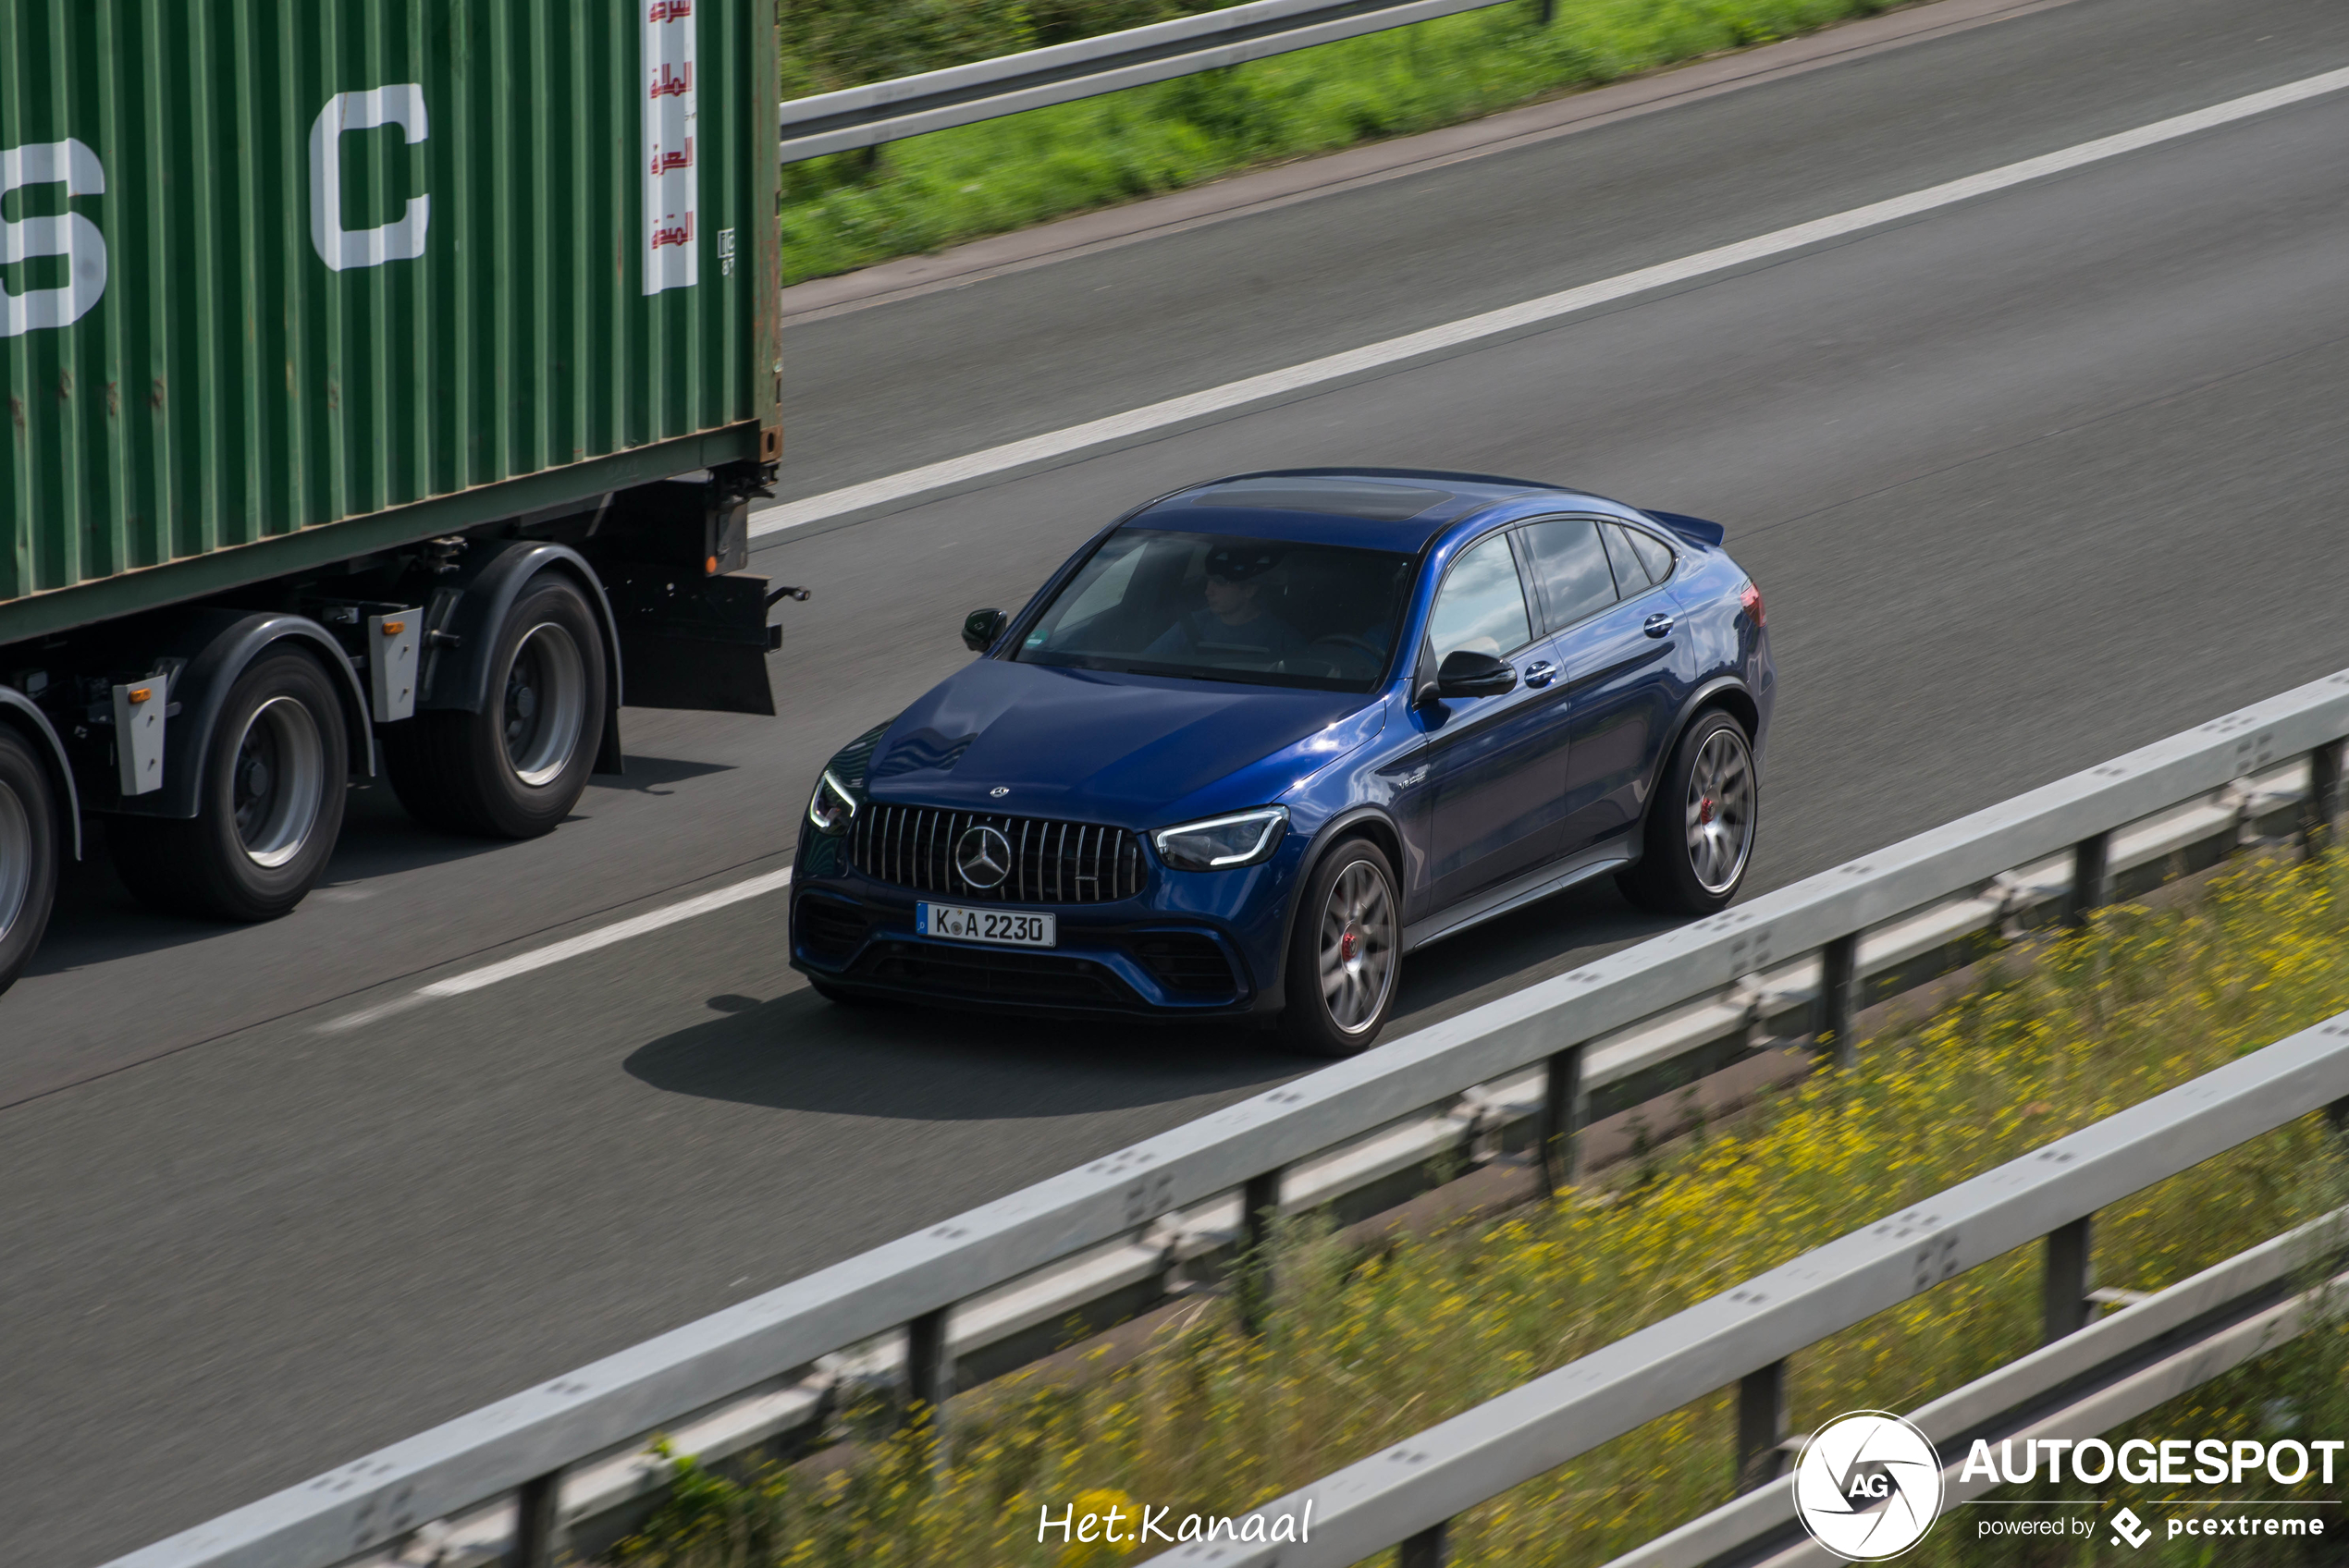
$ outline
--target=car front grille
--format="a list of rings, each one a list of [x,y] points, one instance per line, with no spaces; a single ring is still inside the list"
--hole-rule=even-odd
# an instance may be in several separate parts
[[[981,900],[1029,903],[1096,903],[1134,897],[1142,890],[1147,871],[1138,835],[1111,827],[886,803],[867,803],[856,815],[850,838],[852,864],[874,879],[919,891]],[[1012,861],[1002,882],[991,888],[973,887],[956,866],[955,846],[974,827],[991,827],[1003,836]]]

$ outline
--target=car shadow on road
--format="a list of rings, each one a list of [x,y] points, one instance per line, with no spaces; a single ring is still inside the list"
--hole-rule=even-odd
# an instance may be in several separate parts
[[[626,1072],[666,1092],[785,1109],[923,1121],[962,1121],[1086,1114],[1269,1087],[1320,1065],[1285,1048],[1276,1035],[1244,1027],[1214,1028],[1125,1023],[1072,1023],[897,1006],[837,1007],[802,987],[762,1000],[730,995],[711,999],[719,1016],[651,1041],[625,1059]]]

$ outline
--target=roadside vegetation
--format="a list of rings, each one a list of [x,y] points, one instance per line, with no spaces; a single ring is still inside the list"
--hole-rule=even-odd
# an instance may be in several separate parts
[[[1439,127],[1721,50],[1764,43],[1888,8],[1891,0],[1556,0],[1553,20],[1543,25],[1537,0],[1511,0],[1488,8],[895,143],[876,154],[842,153],[785,166],[781,217],[785,283],[832,274],[1112,203],[1180,189],[1245,168]],[[1055,43],[1221,6],[1153,0],[783,0],[783,96],[802,96]]]
[[[950,1468],[932,1479],[916,1443],[886,1440],[818,1480],[772,1467],[740,1484],[689,1469],[674,1501],[617,1555],[633,1568],[766,1568],[769,1564],[1077,1565],[1120,1562],[1121,1550],[1037,1543],[1039,1508],[1171,1505],[1174,1513],[1236,1514],[1812,1248],[2349,1007],[2349,855],[2321,865],[2251,863],[2160,910],[2122,906],[2082,936],[2017,953],[1939,1014],[1896,1024],[1867,1043],[1855,1070],[1821,1072],[1742,1113],[1605,1172],[1555,1204],[1361,1256],[1308,1226],[1280,1239],[1274,1307],[1261,1339],[1238,1333],[1226,1303],[1211,1299],[1163,1329],[1138,1361],[1085,1382],[998,1386],[985,1418],[955,1424]],[[1480,1508],[1455,1524],[1452,1561],[1463,1565],[1596,1564],[1731,1497],[1734,1390],[1723,1390]],[[2343,1157],[2324,1118],[2312,1115],[2097,1214],[2095,1265],[2101,1284],[2154,1291],[2344,1202]],[[1796,1430],[1854,1406],[1910,1410],[2036,1344],[2040,1256],[2026,1246],[1794,1357],[1789,1403]],[[2163,1434],[2349,1436],[2343,1330],[2331,1324],[2136,1425]],[[2014,1541],[1974,1542],[1969,1510],[1956,1510],[1908,1560],[1921,1564],[2070,1562]]]

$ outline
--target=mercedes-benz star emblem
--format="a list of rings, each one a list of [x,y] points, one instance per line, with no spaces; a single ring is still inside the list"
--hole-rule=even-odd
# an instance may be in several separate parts
[[[1002,884],[1009,874],[1013,853],[1006,837],[994,827],[981,825],[969,827],[957,842],[954,852],[955,864],[963,879],[974,888],[992,888]]]

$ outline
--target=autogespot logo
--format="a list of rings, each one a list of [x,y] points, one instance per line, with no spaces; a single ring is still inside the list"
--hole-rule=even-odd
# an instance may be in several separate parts
[[[1921,1541],[1937,1517],[1943,1500],[1943,1470],[1936,1449],[1921,1429],[1895,1414],[1861,1410],[1834,1417],[1814,1432],[1795,1468],[1792,1484],[1796,1513],[1812,1537],[1829,1552],[1849,1562],[1876,1562],[1897,1556]]]

